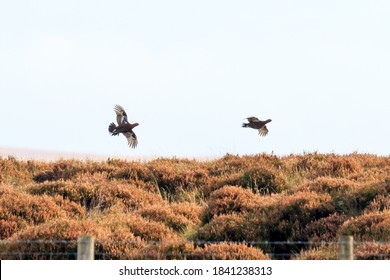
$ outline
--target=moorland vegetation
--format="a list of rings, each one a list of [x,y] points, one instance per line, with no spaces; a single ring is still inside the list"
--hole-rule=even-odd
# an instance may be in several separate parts
[[[356,242],[355,259],[390,259],[390,157],[355,153],[346,155],[307,153],[300,155],[277,156],[265,154],[242,156],[228,154],[221,158],[205,161],[171,158],[160,158],[145,162],[114,159],[103,161],[59,160],[50,162],[27,160],[18,160],[11,156],[0,158],[0,259],[61,259],[74,258],[77,238],[82,235],[91,235],[95,237],[96,258],[117,259],[327,259],[337,259],[336,243],[340,235],[353,235]]]

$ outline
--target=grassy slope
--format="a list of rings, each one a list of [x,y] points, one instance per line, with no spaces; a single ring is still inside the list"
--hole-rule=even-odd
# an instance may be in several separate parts
[[[220,159],[204,162],[182,159],[158,159],[143,163],[109,159],[103,162],[92,161],[62,160],[53,162],[19,161],[11,157],[0,159],[0,238],[4,240],[0,245],[0,252],[22,252],[25,258],[44,258],[48,257],[36,253],[48,251],[65,253],[74,252],[76,244],[72,243],[79,235],[92,234],[99,240],[96,250],[107,258],[121,259],[132,258],[183,258],[260,259],[290,257],[305,259],[318,259],[335,258],[336,251],[331,242],[337,241],[339,235],[352,234],[357,241],[368,242],[377,241],[390,242],[390,158],[366,154],[337,155],[313,153],[280,157],[263,154],[251,156],[241,156],[227,155]],[[390,258],[390,244],[363,243],[356,248],[356,258]],[[70,244],[50,242],[40,243],[7,242],[13,240],[70,240]],[[230,241],[254,241],[253,246],[227,243]],[[203,245],[202,241],[227,241],[219,244]],[[291,244],[278,245],[276,241],[291,241]],[[2,255],[1,258],[12,258],[12,255]]]

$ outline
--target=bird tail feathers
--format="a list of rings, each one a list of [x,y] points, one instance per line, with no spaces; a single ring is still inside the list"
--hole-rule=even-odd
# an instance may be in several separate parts
[[[115,131],[116,127],[117,126],[113,123],[111,123],[108,128],[108,130],[111,134],[112,135],[118,135],[119,133]]]
[[[247,123],[243,123],[242,126],[243,127],[248,127],[248,124]]]

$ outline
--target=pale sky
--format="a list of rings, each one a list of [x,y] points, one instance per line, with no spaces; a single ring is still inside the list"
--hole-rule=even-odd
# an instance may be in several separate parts
[[[357,152],[390,155],[390,1],[276,1],[125,1],[0,1],[0,120],[1,124],[0,147],[17,147],[73,153],[85,153],[122,156],[217,157],[227,153],[238,154],[274,153],[279,155],[308,152],[341,153]],[[133,130],[138,135],[139,145],[135,150],[128,147],[125,137],[111,137],[107,130],[109,123],[115,121],[114,104],[120,104],[126,109],[129,121],[141,124]],[[268,125],[269,133],[266,137],[259,137],[256,130],[240,128],[244,118],[254,115],[261,119],[273,119]]]

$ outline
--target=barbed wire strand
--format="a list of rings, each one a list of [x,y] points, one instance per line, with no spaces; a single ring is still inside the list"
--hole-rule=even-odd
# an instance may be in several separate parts
[[[222,244],[236,244],[259,245],[333,245],[345,243],[338,241],[276,241],[202,241],[202,240],[182,242],[183,241],[164,241],[166,240],[158,241],[116,241],[114,240],[110,241],[106,241],[96,240],[94,244],[121,244],[119,245],[128,244],[145,244],[149,245],[151,244],[155,245],[162,244],[160,245],[175,244],[190,244],[199,245]],[[0,240],[0,244],[19,243],[30,243],[32,244],[37,243],[60,244],[77,244],[77,240]],[[353,241],[353,244],[357,245],[366,244],[387,245],[390,244],[390,241]]]

